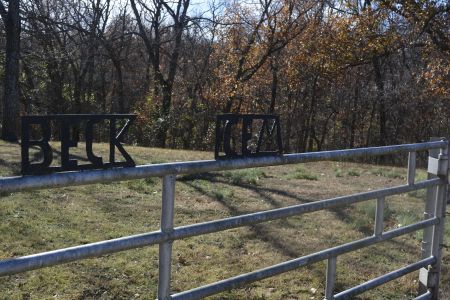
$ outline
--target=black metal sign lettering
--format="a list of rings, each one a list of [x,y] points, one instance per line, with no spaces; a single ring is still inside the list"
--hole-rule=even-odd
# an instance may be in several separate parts
[[[22,174],[26,175],[33,174],[42,174],[54,172],[119,167],[132,167],[136,164],[131,157],[126,151],[121,143],[128,130],[129,127],[137,116],[133,114],[99,114],[95,115],[87,114],[71,114],[69,115],[22,116],[22,123],[21,155],[22,159]],[[102,157],[95,155],[92,148],[94,135],[94,125],[104,121],[109,122],[109,162],[104,162]],[[53,150],[49,143],[51,136],[51,128],[52,124],[56,124],[60,126],[61,154],[61,166],[51,166],[53,159]],[[88,164],[78,164],[78,160],[70,158],[70,148],[77,148],[80,137],[80,130],[84,126],[85,147]],[[38,163],[30,163],[30,148],[38,147],[43,157],[42,161]],[[37,127],[41,133],[40,139],[31,139],[31,127]],[[125,161],[116,161],[115,151],[117,147]],[[118,121],[122,121],[123,125],[117,133],[117,125]]]
[[[215,158],[218,159],[227,158],[250,157],[282,154],[282,146],[280,122],[279,117],[275,115],[253,114],[226,114],[217,116],[216,123]]]

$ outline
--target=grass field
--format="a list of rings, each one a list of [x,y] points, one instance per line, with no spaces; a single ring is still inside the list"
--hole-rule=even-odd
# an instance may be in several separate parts
[[[148,179],[1,195],[0,206],[0,259],[8,258],[145,232],[158,230],[161,204],[161,183],[159,178]],[[313,201],[405,183],[406,169],[344,162],[319,162],[294,165],[202,174],[178,177],[176,188],[175,226],[179,226],[247,213]],[[172,292],[181,291],[254,270],[366,236],[372,236],[375,200],[356,205],[317,212],[283,220],[191,238],[174,242],[172,268]],[[158,273],[157,246],[123,252],[0,278],[0,299],[155,299]],[[409,235],[338,257],[337,274],[337,291],[345,289],[415,261],[420,257],[421,233]],[[209,299],[322,299],[325,281],[326,261],[258,282],[239,289],[213,296]],[[388,229],[403,226],[421,219],[424,207],[424,190],[387,198],[385,225]],[[205,159],[212,159],[212,153],[133,147],[126,148],[139,164]],[[362,295],[356,299],[409,299],[416,296],[418,271]],[[14,144],[0,143],[0,176],[18,175],[20,166],[20,147]],[[450,254],[444,251],[442,291],[444,299],[450,299]],[[446,223],[446,244],[450,243],[450,222]],[[107,152],[107,145],[98,145],[95,152]],[[419,169],[416,176],[423,180],[426,176],[425,171]]]

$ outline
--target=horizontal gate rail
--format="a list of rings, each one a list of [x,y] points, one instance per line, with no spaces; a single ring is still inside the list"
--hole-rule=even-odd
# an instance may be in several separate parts
[[[430,258],[423,259],[415,263],[409,265],[400,269],[396,270],[369,281],[337,294],[333,298],[337,300],[350,299],[354,296],[393,280],[401,277],[405,275],[418,270],[423,267],[434,264],[436,261],[436,257],[428,257]]]
[[[77,171],[36,176],[12,177],[0,179],[0,192],[18,192],[37,189],[71,186],[125,180],[140,179],[150,177],[161,177],[165,175],[190,174],[256,167],[290,164],[364,156],[378,156],[398,153],[403,152],[412,152],[443,148],[447,145],[447,141],[437,141],[433,142],[375,147],[328,151],[301,153],[262,157],[219,160],[210,160],[144,165],[138,166],[131,168],[122,168],[102,170]]]
[[[405,185],[340,197],[276,209],[228,218],[185,226],[177,227],[170,232],[165,233],[160,231],[136,235],[73,247],[0,261],[0,276],[10,275],[26,271],[82,259],[96,257],[102,255],[156,244],[164,242],[168,240],[177,240],[185,238],[264,222],[284,218],[334,207],[346,205],[369,200],[382,196],[388,196],[435,186],[442,183],[441,179],[436,178],[419,182],[412,185]]]
[[[415,298],[414,300],[427,300],[432,299],[432,296],[431,292],[427,291],[427,292]]]
[[[425,287],[418,299],[437,299],[443,233],[448,180],[448,141],[442,140],[431,142],[389,146],[291,154],[274,156],[234,159],[181,162],[102,170],[77,171],[47,175],[0,178],[0,193],[20,192],[37,189],[51,188],[154,177],[163,177],[163,191],[161,223],[161,230],[30,255],[0,260],[0,276],[4,276],[116,252],[159,244],[159,277],[158,300],[179,299],[186,300],[197,299],[235,288],[324,260],[328,260],[325,294],[326,299],[346,299],[417,270],[424,274],[420,280]],[[407,183],[402,185],[269,210],[173,228],[176,174],[190,174],[256,167],[291,164],[365,156],[377,156],[397,153],[408,152],[408,162]],[[375,199],[377,203],[373,235],[264,268],[186,291],[171,295],[170,291],[172,250],[173,241],[182,239],[304,214]],[[419,230],[424,230],[421,260],[341,292],[334,295],[337,259],[340,255],[411,233]],[[426,214],[424,220],[402,227],[384,231],[383,216],[386,197],[427,188]],[[429,179],[415,183],[416,151],[432,150],[434,156],[429,158]],[[439,148],[439,156],[435,154]]]
[[[305,266],[327,259],[331,257],[343,254],[362,248],[407,234],[439,223],[437,218],[433,218],[386,232],[380,237],[373,236],[321,251],[295,259],[278,264],[273,266],[224,280],[187,291],[172,295],[170,299],[183,300],[187,300],[198,299],[227,290],[239,287],[245,284],[257,281],[296,269]]]

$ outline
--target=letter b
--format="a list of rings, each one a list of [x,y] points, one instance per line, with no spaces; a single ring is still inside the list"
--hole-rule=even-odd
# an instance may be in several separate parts
[[[51,134],[49,120],[35,116],[23,116],[22,119],[22,136],[21,145],[22,165],[22,169],[21,171],[23,175],[30,174],[37,172],[41,173],[43,169],[48,168],[52,162],[53,156],[52,148],[50,147],[49,142]],[[40,163],[36,163],[30,164],[29,153],[29,149],[33,146],[37,146],[41,148],[43,155],[43,161]],[[30,140],[30,124],[40,125],[42,132],[42,139],[38,140]]]

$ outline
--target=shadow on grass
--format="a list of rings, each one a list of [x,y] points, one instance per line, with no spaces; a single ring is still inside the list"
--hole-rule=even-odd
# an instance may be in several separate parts
[[[21,162],[13,161],[9,161],[9,162],[5,160],[0,158],[0,166],[5,168],[11,171],[11,175],[15,176],[21,174]],[[41,152],[39,151],[34,153],[30,159],[31,164],[32,163],[34,162],[38,162],[43,159],[41,158],[43,157]],[[34,146],[33,149],[41,149],[38,147]]]
[[[21,163],[19,162],[10,162],[3,160],[5,159],[0,158],[0,165],[1,167],[5,167],[6,169],[10,170],[12,176],[13,175],[20,175],[21,171]]]
[[[263,198],[268,203],[275,208],[280,208],[281,206],[279,202],[269,195],[270,193],[294,199],[300,203],[306,203],[314,200],[310,199],[302,198],[295,194],[284,190],[263,187],[242,182],[234,183],[229,182],[222,174],[216,173],[203,173],[205,174],[188,175],[181,177],[180,181],[202,194],[206,195],[222,204],[233,215],[238,215],[248,213],[234,205],[224,197],[218,197],[214,190],[209,190],[193,183],[192,180],[205,180],[214,183],[222,184],[234,187],[238,187],[253,191]],[[256,224],[249,226],[253,232],[255,237],[270,244],[276,249],[285,255],[291,258],[295,258],[299,257],[299,253],[298,248],[292,245],[281,242],[276,232],[270,232],[270,225],[266,224]],[[279,222],[286,227],[295,228],[297,227],[289,223],[287,219],[280,219]]]
[[[275,236],[271,233],[269,231],[268,225],[262,224],[249,225],[255,237],[259,239],[272,245],[276,249],[285,255],[289,257],[294,258],[299,257],[299,252],[295,249],[290,249],[291,247],[283,243],[279,240],[279,236]],[[247,213],[247,212],[240,210],[235,206],[230,203],[226,197],[217,197],[215,193],[204,188],[194,184],[190,182],[184,182],[184,183],[198,192],[207,196],[219,202],[234,216]],[[284,224],[293,227],[284,218],[282,221]]]
[[[190,181],[197,180],[204,180],[208,181],[212,183],[219,183],[233,187],[238,187],[253,191],[262,197],[266,201],[276,208],[281,207],[280,203],[268,194],[271,193],[293,199],[300,203],[306,203],[316,201],[313,199],[309,199],[300,197],[296,194],[288,191],[273,188],[269,188],[243,182],[233,183],[227,180],[222,174],[216,173],[203,173],[201,174],[185,175],[180,178],[179,181],[186,183]]]
[[[197,180],[204,180],[213,183],[227,185],[231,187],[240,187],[255,192],[274,208],[278,208],[282,207],[279,202],[269,195],[270,193],[289,198],[294,200],[300,204],[318,201],[315,199],[308,199],[299,197],[298,195],[288,191],[264,187],[243,182],[233,183],[229,181],[226,177],[219,173],[203,173],[201,174],[185,175],[180,178],[180,181],[193,188],[198,192],[218,201],[227,208],[232,215],[237,215],[247,213],[232,204],[223,197],[218,197],[215,192],[194,184],[192,181]],[[256,235],[262,240],[270,243],[284,254],[295,259],[299,253],[290,246],[281,242],[278,237],[269,232],[269,225],[261,224],[256,225],[250,226]],[[335,215],[337,219],[349,225],[353,225],[358,222],[358,217],[354,208],[341,206],[327,209]],[[389,243],[409,254],[413,256],[417,253],[416,249],[402,241],[394,240],[389,240],[384,243]],[[373,227],[368,224],[353,228],[366,236],[371,236],[373,233]],[[294,228],[296,227],[288,222],[287,218],[279,220],[283,226]],[[384,254],[390,259],[395,260],[395,257],[387,253]]]
[[[13,161],[7,161],[1,158],[0,159],[0,167],[4,167],[10,171],[12,176],[16,176],[21,174],[21,162]],[[43,154],[40,147],[36,146],[31,146],[30,149],[37,150],[39,151],[34,152],[30,158],[30,163],[37,163],[43,160]],[[70,159],[76,159],[83,162],[89,162],[89,160],[85,157],[70,153]],[[53,155],[53,160],[60,160],[61,155],[61,151],[56,149],[52,149]],[[10,143],[16,145],[21,145],[18,143]]]

